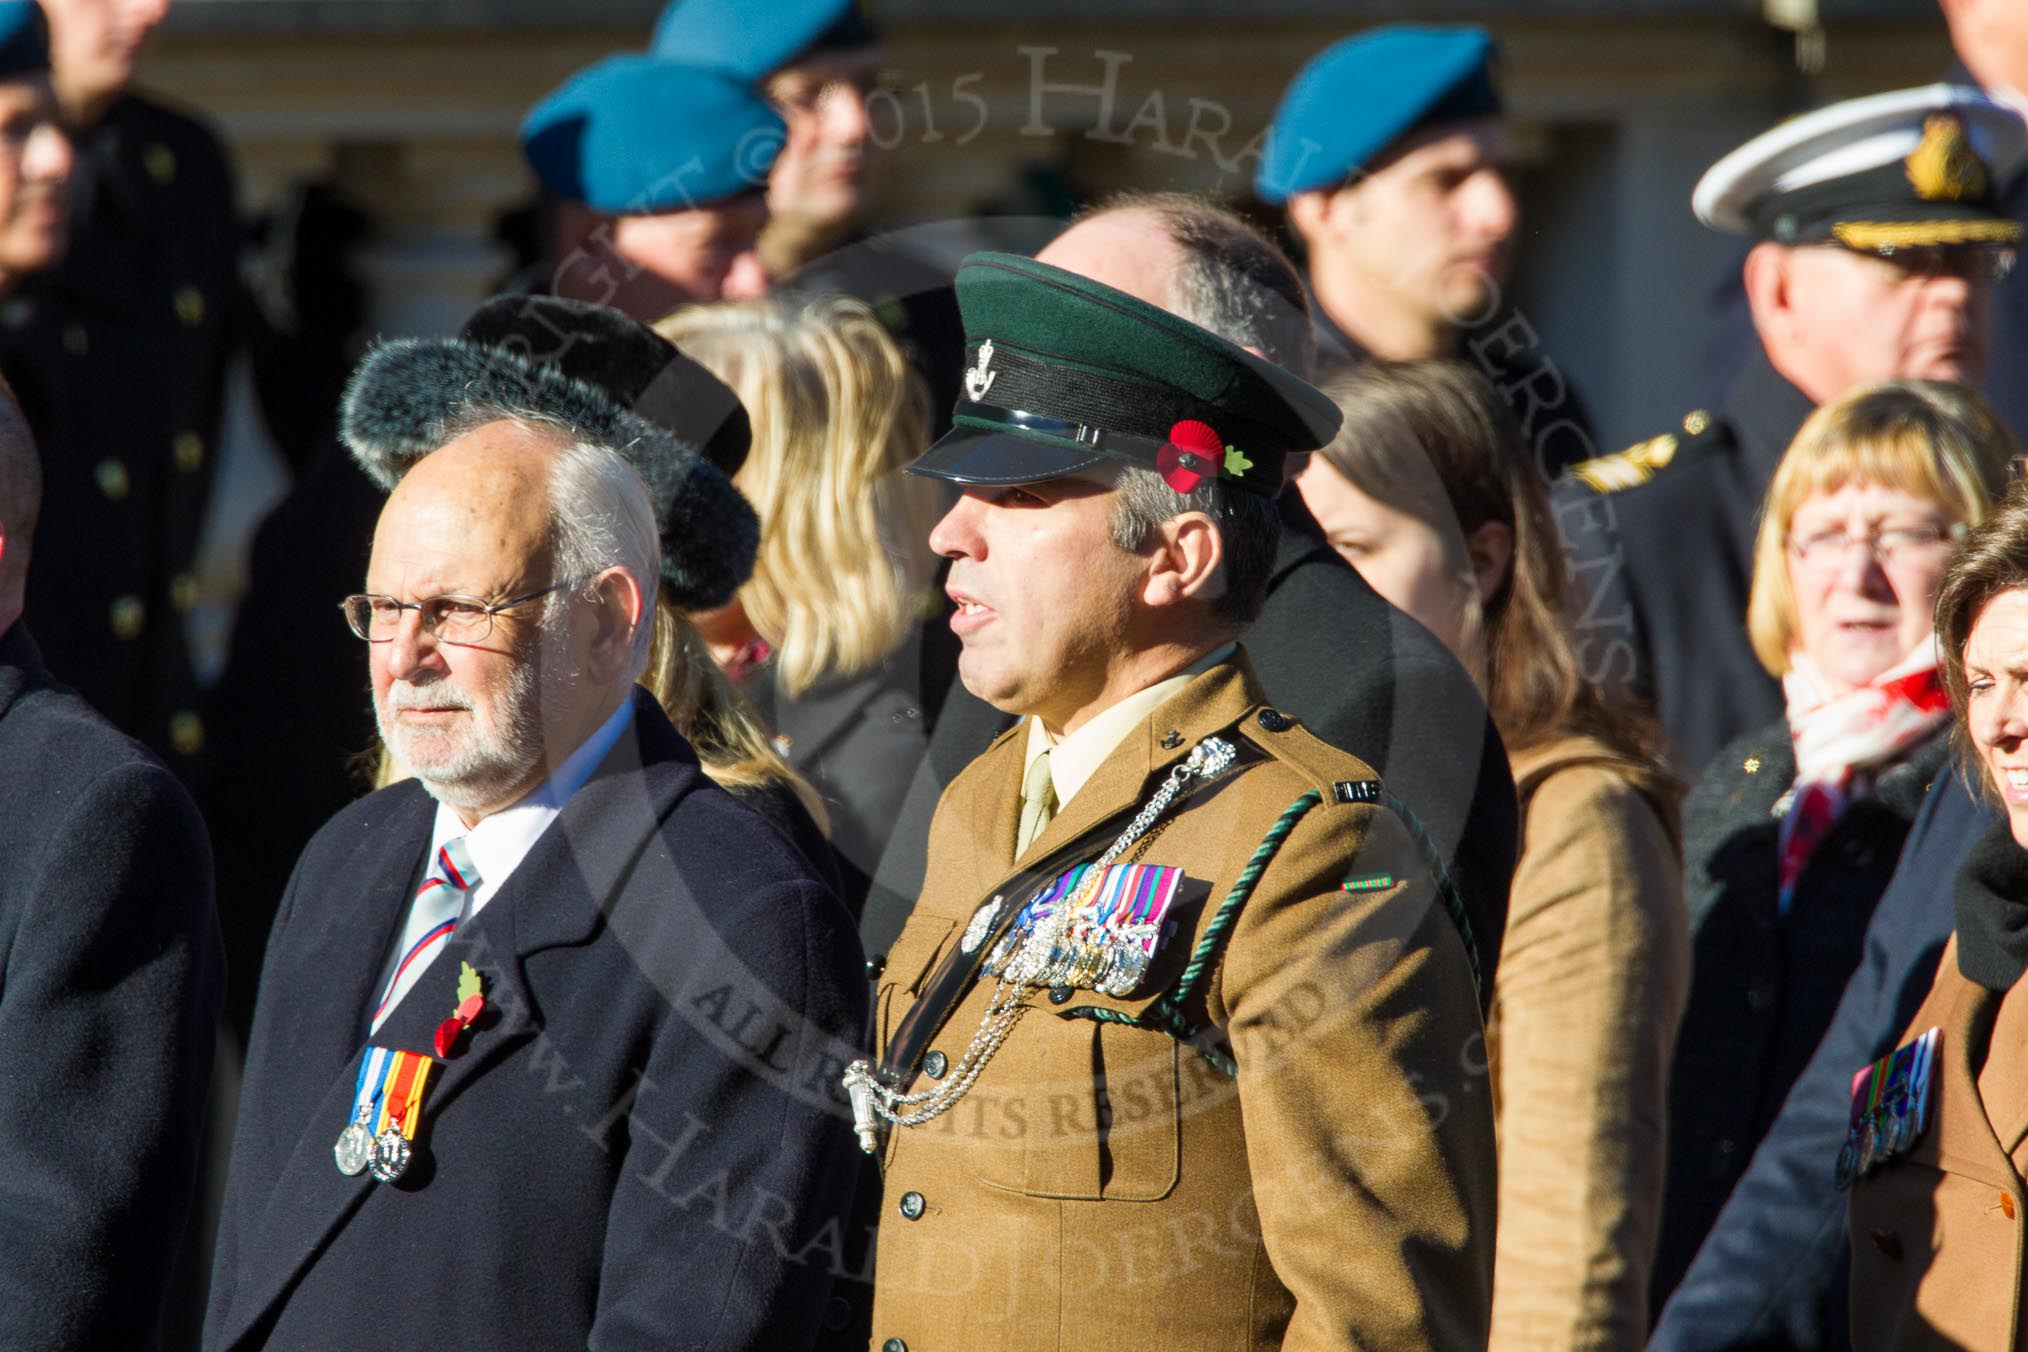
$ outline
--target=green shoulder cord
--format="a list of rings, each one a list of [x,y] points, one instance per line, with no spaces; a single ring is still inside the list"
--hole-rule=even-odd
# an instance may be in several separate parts
[[[1237,1065],[1229,1051],[1204,1035],[1182,1011],[1201,986],[1224,939],[1262,875],[1299,821],[1323,800],[1318,790],[1306,791],[1282,813],[1258,845],[1204,931],[1176,984],[1138,1015],[1103,1006],[1078,1006],[1060,1012],[1063,1017],[1118,1024],[1160,1032],[1196,1049],[1220,1073],[1236,1079]],[[1461,899],[1424,827],[1408,807],[1376,780],[1335,782],[1334,797],[1343,803],[1380,803],[1404,824],[1419,851],[1463,943],[1483,1011],[1487,997],[1476,943]]]

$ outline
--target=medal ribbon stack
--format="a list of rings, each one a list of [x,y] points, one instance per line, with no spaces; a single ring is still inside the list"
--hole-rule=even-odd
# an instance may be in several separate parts
[[[1940,1028],[1933,1027],[1916,1039],[1854,1074],[1851,1122],[1837,1164],[1835,1183],[1843,1191],[1856,1178],[1909,1151],[1929,1125],[1936,1060],[1941,1034]]]
[[[1084,864],[1062,876],[1028,903],[984,964],[985,973],[997,977],[1034,929],[1051,918],[1059,904],[1071,911],[1061,939],[1035,977],[1035,984],[1090,989],[1118,999],[1130,995],[1144,977],[1161,938],[1163,923],[1183,879],[1183,870],[1167,866],[1129,864],[1102,869]]]
[[[391,1184],[407,1171],[412,1157],[412,1142],[420,1122],[420,1105],[434,1061],[425,1054],[370,1046],[364,1050],[355,1091],[353,1115],[333,1148],[338,1169],[349,1176],[367,1169],[375,1179]]]
[[[1074,951],[1070,937],[1074,918],[1094,916],[1093,896],[1115,862],[1153,827],[1192,781],[1209,782],[1235,762],[1238,753],[1231,744],[1213,736],[1197,744],[1096,862],[1054,880],[1032,898],[1022,915],[1046,905],[1047,913],[1034,915],[1031,929],[1010,931],[1015,946],[997,945],[992,956],[998,985],[965,1052],[946,1079],[917,1094],[903,1094],[866,1059],[854,1061],[842,1079],[854,1109],[855,1131],[865,1153],[877,1151],[877,1118],[905,1127],[923,1125],[960,1102],[1027,1010],[1030,991],[1055,983],[1053,974],[1085,962],[1087,951]],[[965,936],[983,938],[999,908],[996,900],[983,905],[984,926],[976,915]],[[1149,923],[1133,919],[1138,900],[1121,909],[1117,932],[1123,939],[1128,925]],[[1123,979],[1132,962],[1124,962],[1107,974],[1110,979]],[[1172,900],[1181,873],[1169,882],[1162,909]],[[1160,914],[1156,910],[1151,935],[1158,939]],[[1055,904],[1056,895],[1065,895],[1064,905]]]

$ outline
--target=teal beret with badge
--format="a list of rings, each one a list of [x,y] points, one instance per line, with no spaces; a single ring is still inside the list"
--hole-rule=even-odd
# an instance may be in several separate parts
[[[1112,463],[1156,471],[1177,492],[1188,492],[1210,479],[1265,496],[1281,492],[1285,456],[1318,450],[1336,435],[1342,416],[1333,401],[1299,377],[1174,314],[1079,275],[1022,256],[984,252],[967,257],[955,277],[955,290],[965,329],[967,364],[950,431],[908,467],[910,472],[968,485],[1018,485],[1083,473]]]
[[[609,214],[646,214],[700,207],[763,188],[787,133],[781,116],[746,82],[728,73],[639,54],[609,57],[577,73],[532,108],[521,128],[522,152],[533,173],[551,194]]]
[[[2017,112],[1969,86],[1936,84],[1838,102],[1780,124],[1725,156],[1705,173],[1692,193],[1692,209],[1699,220],[1711,228],[1790,245],[1831,240],[1863,253],[1946,246],[2011,246],[2020,239],[2023,227],[2004,212],[1997,187],[2021,161],[2028,144],[2028,127]]]
[[[1254,184],[1262,201],[1276,205],[1301,192],[1334,187],[1358,170],[1369,166],[1403,137],[1438,126],[1498,116],[1502,105],[1493,74],[1496,49],[1488,33],[1477,27],[1394,24],[1369,30],[1334,44],[1305,64],[1285,93],[1270,126],[1267,145]]]
[[[860,14],[856,0],[671,0],[660,16],[649,49],[661,58],[728,70],[755,84],[795,61],[826,52],[872,46],[878,39],[877,29]]]
[[[47,72],[49,66],[46,23],[40,6],[30,0],[4,0],[0,5],[0,78],[14,78]]]

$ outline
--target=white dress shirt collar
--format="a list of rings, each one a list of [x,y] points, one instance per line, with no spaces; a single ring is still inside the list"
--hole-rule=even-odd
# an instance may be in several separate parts
[[[454,808],[438,804],[429,856],[432,860],[444,844],[461,836],[480,882],[468,897],[463,910],[464,919],[476,915],[497,892],[626,731],[633,719],[633,699],[630,691],[615,712],[523,799],[467,828]]]
[[[1044,750],[1050,751],[1050,774],[1060,812],[1134,728],[1202,673],[1230,659],[1237,645],[1228,643],[1208,653],[1182,671],[1133,693],[1096,715],[1076,731],[1059,740],[1051,737],[1038,717],[1030,717],[1023,772]]]

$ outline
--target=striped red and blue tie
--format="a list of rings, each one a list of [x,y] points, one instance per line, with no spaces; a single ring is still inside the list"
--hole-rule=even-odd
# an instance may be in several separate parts
[[[371,1021],[374,1031],[420,977],[455,930],[466,898],[481,880],[472,865],[462,837],[445,843],[437,852],[432,867],[413,900],[401,942],[400,957]]]

